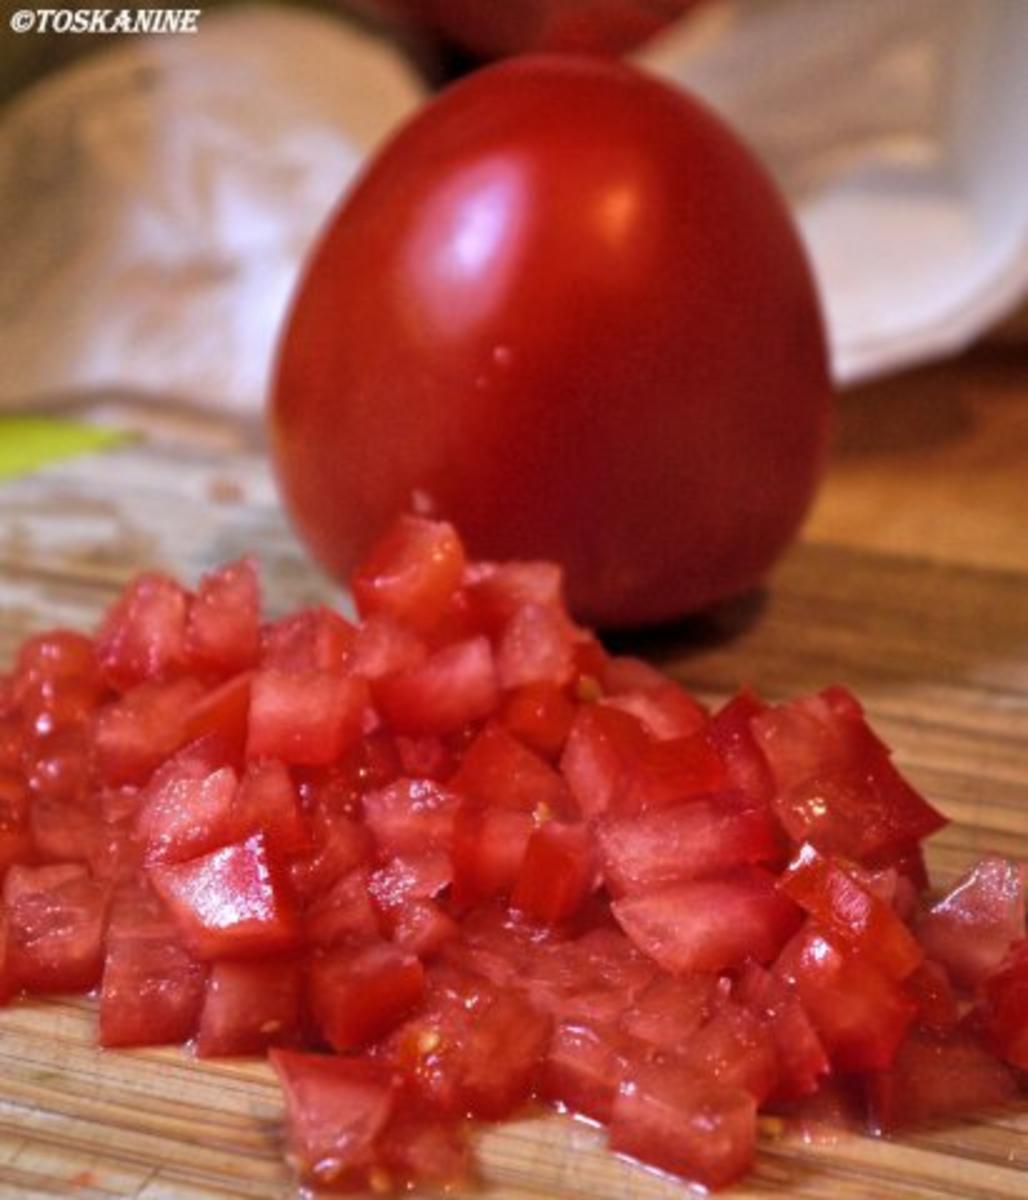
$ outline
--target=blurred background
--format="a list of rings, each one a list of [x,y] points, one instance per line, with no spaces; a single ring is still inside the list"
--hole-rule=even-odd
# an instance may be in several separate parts
[[[1018,0],[421,0],[294,0],[242,5],[203,0],[196,35],[118,36],[3,32],[0,123],[0,410],[90,406],[100,420],[119,397],[259,420],[277,330],[304,254],[353,175],[381,141],[442,84],[490,58],[539,48],[627,55],[644,68],[697,92],[726,117],[770,168],[791,204],[815,267],[829,327],[834,377],[844,388],[949,356],[987,336],[1018,341],[1028,272],[1028,5]]]

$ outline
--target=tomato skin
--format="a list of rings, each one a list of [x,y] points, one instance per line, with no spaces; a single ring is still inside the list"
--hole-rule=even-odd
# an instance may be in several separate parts
[[[568,57],[524,57],[485,69],[444,91],[395,137],[351,192],[310,262],[285,332],[269,419],[281,491],[303,537],[330,571],[343,579],[397,513],[426,505],[459,526],[473,558],[551,558],[565,565],[572,610],[595,624],[621,627],[680,616],[754,584],[794,534],[813,493],[825,447],[829,392],[824,341],[811,277],[785,207],[760,167],[718,120],[692,99],[623,65]]]

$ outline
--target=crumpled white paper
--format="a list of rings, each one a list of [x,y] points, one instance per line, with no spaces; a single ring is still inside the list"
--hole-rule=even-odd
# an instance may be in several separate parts
[[[40,83],[0,115],[0,406],[115,391],[154,395],[246,414],[260,411],[278,327],[303,255],[361,161],[423,98],[426,90],[395,48],[341,21],[294,9],[246,8],[204,15],[196,37],[157,37],[108,50]],[[691,87],[727,117],[766,162],[793,205],[823,291],[835,377],[845,383],[958,349],[1005,313],[1028,287],[1028,2],[1005,0],[722,0],[702,7],[636,56],[641,66]]]

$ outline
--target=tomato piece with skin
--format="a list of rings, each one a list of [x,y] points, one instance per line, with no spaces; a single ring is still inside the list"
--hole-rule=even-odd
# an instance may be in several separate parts
[[[633,815],[677,804],[687,799],[726,790],[727,779],[721,759],[701,733],[686,737],[649,742],[634,762],[630,763],[622,785],[611,798],[610,811],[619,815]]]
[[[829,389],[816,292],[788,212],[760,166],[714,115],[683,93],[620,63],[525,56],[469,76],[422,107],[353,188],[307,268],[283,340],[271,410],[271,441],[283,497],[315,556],[342,579],[415,495],[458,526],[472,555],[500,559],[535,557],[565,563],[571,611],[602,626],[628,626],[675,618],[751,586],[793,535],[812,494],[825,447]],[[489,213],[491,236],[479,242],[481,213]]]
[[[369,1059],[304,1053],[274,1048],[268,1056],[281,1084],[285,1100],[288,1145],[301,1179],[312,1186],[358,1190],[367,1186],[377,1159],[377,1142],[392,1118],[397,1102],[397,1082],[390,1069]]]
[[[289,764],[306,765],[326,765],[340,758],[360,737],[364,713],[369,700],[367,685],[363,679],[325,671],[286,672],[264,668],[254,676],[251,687],[246,754],[248,758],[276,758]]]
[[[698,798],[677,806],[630,817],[602,817],[597,826],[597,839],[605,882],[614,896],[650,891],[678,882],[715,874],[743,865],[776,862],[782,853],[778,832],[766,808],[758,807],[743,794],[729,793]]]
[[[713,715],[706,729],[706,735],[722,760],[731,786],[758,801],[769,803],[775,786],[768,763],[756,740],[751,727],[752,720],[766,710],[766,705],[750,689],[743,689]]]
[[[701,730],[707,722],[707,716],[697,703],[675,684],[669,682],[664,688],[641,691],[628,691],[612,696],[605,696],[600,703],[632,714],[638,718],[652,737],[659,741],[666,741],[691,736]]]
[[[408,626],[386,615],[373,615],[366,618],[358,627],[354,644],[351,670],[355,674],[372,681],[415,670],[424,664],[429,655],[427,642]]]
[[[4,882],[4,898],[7,905],[8,938],[7,949],[8,969],[17,986],[33,992],[71,992],[88,990],[100,980],[103,961],[103,939],[110,897],[105,885],[91,879],[85,867],[77,866],[10,867]]]
[[[662,973],[648,985],[620,1017],[620,1027],[634,1038],[665,1053],[675,1052],[691,1039],[711,1016],[718,1001],[723,998],[718,976],[710,973],[696,973],[675,978]]]
[[[526,606],[543,607],[563,612],[563,575],[559,566],[553,562],[509,561],[500,563],[477,562],[469,564],[464,581],[464,591],[473,621],[485,633],[492,638],[498,638],[507,624],[519,610]]]
[[[552,761],[558,759],[565,745],[575,714],[575,706],[562,689],[552,684],[532,684],[516,689],[505,698],[499,716],[500,723],[526,746],[545,759]]]
[[[244,755],[248,729],[251,685],[253,678],[253,672],[245,672],[227,680],[198,699],[186,713],[181,734],[182,743],[188,744],[204,737],[216,737],[232,751],[230,760],[233,765],[241,765]]]
[[[621,1081],[612,1109],[609,1134],[610,1149],[710,1188],[723,1187],[744,1174],[752,1165],[756,1138],[756,1101],[746,1090],[720,1084],[675,1063],[634,1063],[628,1076]]]
[[[957,983],[970,988],[976,986],[997,967],[1013,944],[1025,937],[1024,871],[1020,865],[991,854],[981,860],[917,921],[916,935],[927,954],[944,965]]]
[[[324,605],[298,611],[264,627],[261,632],[260,667],[289,672],[320,671],[336,672],[349,667],[355,654],[360,632],[338,612]]]
[[[893,979],[902,980],[914,972],[924,959],[924,952],[914,937],[888,904],[867,888],[847,869],[844,862],[822,855],[812,846],[804,845],[779,880],[781,890],[809,913],[839,946],[868,960]]]
[[[105,680],[119,691],[125,692],[145,682],[169,680],[184,672],[188,663],[187,640],[187,621],[191,597],[175,580],[161,573],[145,573],[135,579],[108,612],[96,639],[96,654]]]
[[[185,635],[185,649],[191,673],[224,678],[256,666],[260,649],[260,587],[258,566],[253,558],[248,557],[224,565],[204,576],[189,607]]]
[[[422,664],[376,679],[372,685],[376,705],[393,730],[402,734],[444,734],[457,731],[467,724],[491,716],[499,701],[499,687],[491,646],[485,637],[476,637],[448,645],[430,655]]]
[[[298,897],[306,903],[327,891],[343,876],[352,869],[371,860],[374,854],[374,842],[367,828],[348,815],[332,814],[323,817],[315,823],[313,834],[316,848],[295,858],[289,865],[290,882]]]
[[[718,878],[688,881],[643,894],[624,897],[610,905],[614,916],[634,944],[670,973],[722,971],[742,964],[748,957],[764,963],[773,960],[798,927],[801,913],[793,902],[777,892],[772,874],[753,866]]]
[[[532,684],[547,683],[561,688],[571,680],[575,670],[573,627],[561,611],[551,606],[529,603],[518,608],[505,624],[496,648],[496,662],[499,681],[502,689],[512,689]]]
[[[929,959],[924,959],[916,970],[905,979],[904,984],[907,993],[917,1006],[917,1022],[920,1027],[939,1033],[945,1033],[955,1028],[960,1021],[961,1009],[947,971],[941,964]]]
[[[451,789],[477,803],[493,807],[540,814],[540,818],[556,815],[572,817],[575,813],[573,802],[559,773],[505,730],[500,724],[490,723],[484,727],[467,749],[459,767],[447,784]]]
[[[351,588],[362,618],[374,613],[387,615],[427,634],[443,615],[462,580],[466,563],[463,546],[455,529],[448,523],[405,514],[399,518],[371,550],[352,577]]]
[[[105,1047],[176,1044],[189,1040],[196,1031],[203,1000],[207,968],[188,953],[181,941],[177,927],[153,892],[133,885],[121,890],[114,901],[107,937],[99,1009],[99,1043]]]
[[[716,1006],[711,1016],[683,1046],[679,1056],[690,1068],[726,1086],[742,1089],[753,1096],[758,1105],[762,1105],[779,1085],[778,1056],[774,1038],[766,1023],[747,1008],[727,999]]]
[[[279,859],[290,858],[311,847],[312,834],[300,807],[298,791],[286,767],[281,762],[265,761],[248,764],[235,793],[230,814],[234,837],[230,840],[240,840],[253,833],[263,832],[270,851]]]
[[[308,970],[308,999],[315,1024],[326,1042],[339,1053],[352,1052],[386,1036],[420,1004],[425,992],[424,971],[419,959],[387,943],[378,943],[356,949],[341,948],[313,959]]]
[[[845,954],[812,925],[807,925],[785,948],[775,966],[776,973],[791,981],[833,1064],[840,1071],[869,1071],[889,1068],[918,1008],[901,986],[866,961]]]
[[[189,950],[202,960],[255,956],[292,949],[301,937],[292,895],[283,876],[269,856],[264,836],[258,833],[246,840],[181,863],[152,865],[148,870],[149,878],[171,913]]]
[[[866,1083],[870,1128],[877,1133],[887,1133],[1006,1104],[1018,1094],[1019,1088],[1013,1071],[997,1059],[966,1031],[958,1030],[944,1035],[915,1029],[904,1040],[889,1070],[870,1074]]]
[[[302,989],[301,963],[295,957],[254,961],[213,963],[207,978],[196,1043],[199,1058],[261,1054],[270,1046],[292,1044],[299,1037]]]
[[[625,1070],[624,1038],[612,1029],[575,1021],[565,1021],[555,1026],[540,1069],[537,1091],[542,1098],[561,1105],[569,1111],[589,1118],[602,1124],[609,1124],[620,1080]]]
[[[554,926],[571,917],[580,907],[592,889],[595,877],[594,853],[591,838],[584,826],[549,821],[533,832],[529,838],[510,900],[511,905],[529,919]]]
[[[1028,942],[1022,941],[1017,944],[998,968],[985,980],[984,988],[985,1028],[990,1042],[994,1049],[1004,1060],[1023,1071],[1028,1071]]]
[[[343,943],[359,944],[380,940],[379,920],[368,890],[369,874],[366,868],[358,867],[342,876],[309,905],[304,915],[304,930],[307,941],[316,948],[327,949]]]

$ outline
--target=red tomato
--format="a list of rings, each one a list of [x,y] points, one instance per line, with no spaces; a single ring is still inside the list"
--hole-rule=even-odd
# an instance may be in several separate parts
[[[557,56],[517,59],[471,75],[425,106],[376,159],[339,211],[309,265],[285,331],[270,417],[281,491],[302,535],[329,570],[344,578],[397,514],[415,507],[456,521],[474,557],[554,559],[564,564],[573,611],[605,626],[628,625],[676,617],[753,585],[792,537],[811,499],[824,450],[829,395],[823,334],[811,277],[786,209],[761,168],[720,121],[683,93],[620,64]]]

